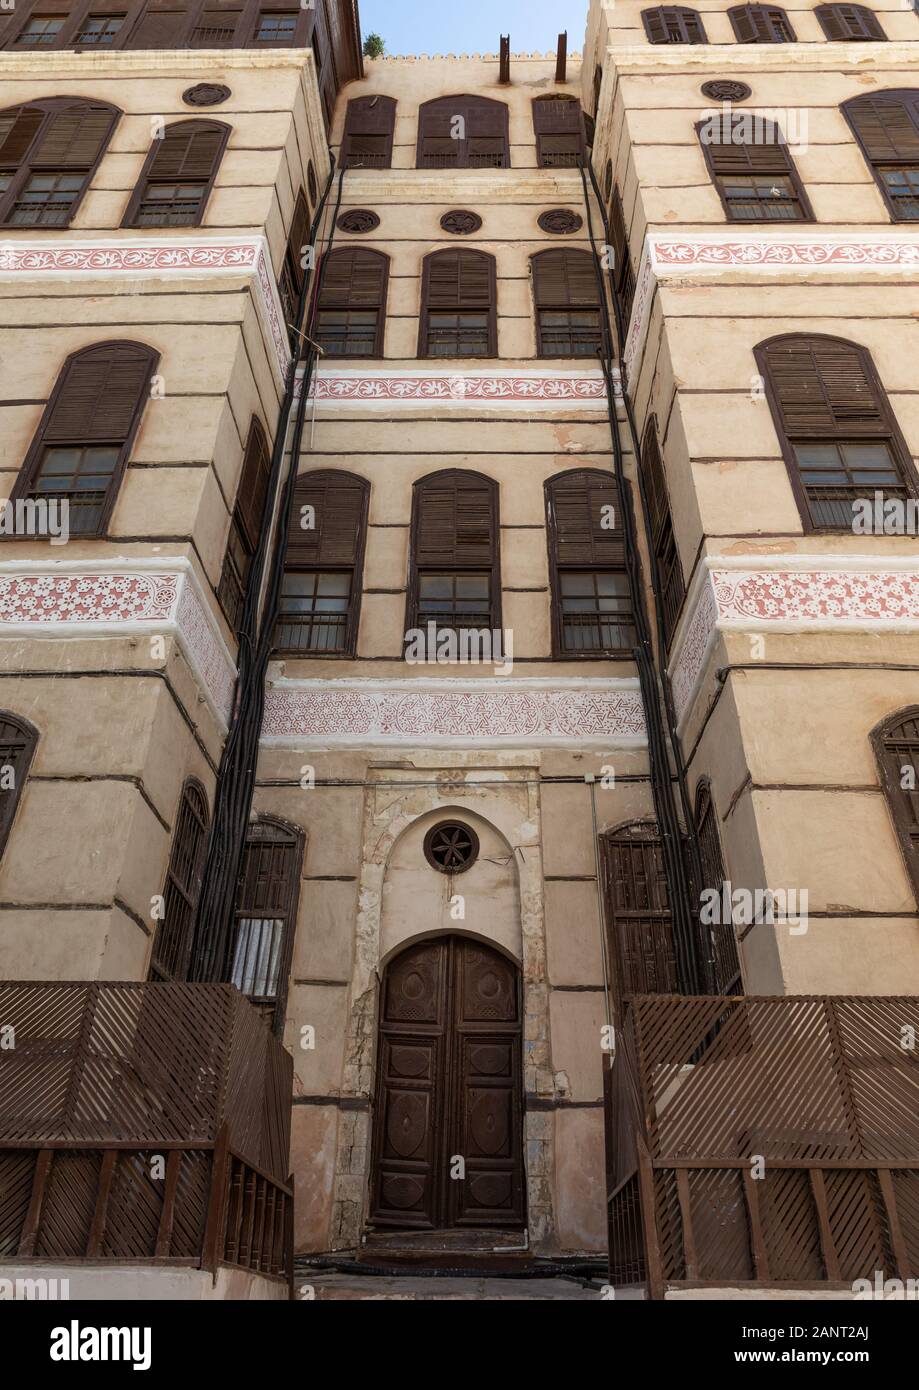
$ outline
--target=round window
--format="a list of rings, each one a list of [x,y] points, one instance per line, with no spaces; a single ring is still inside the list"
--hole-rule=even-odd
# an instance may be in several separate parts
[[[426,834],[423,846],[424,854],[431,866],[440,872],[450,874],[463,872],[471,867],[478,857],[479,843],[476,833],[468,826],[460,822],[446,821],[436,825]]]

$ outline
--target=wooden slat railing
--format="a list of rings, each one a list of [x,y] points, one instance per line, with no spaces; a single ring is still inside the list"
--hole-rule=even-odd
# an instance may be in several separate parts
[[[652,1297],[663,1297],[667,1286],[850,1287],[857,1278],[919,1278],[919,999],[879,997],[698,998],[643,996],[632,1000],[619,1036],[608,1095],[610,1278],[614,1284],[645,1284]]]

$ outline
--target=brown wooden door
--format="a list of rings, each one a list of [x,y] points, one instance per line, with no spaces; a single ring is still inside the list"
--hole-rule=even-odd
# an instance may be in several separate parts
[[[378,1227],[410,1229],[513,1228],[525,1225],[522,1147],[520,974],[510,961],[482,943],[461,937],[446,937],[411,945],[387,966],[381,994],[370,1223]],[[464,1159],[465,1177],[450,1178],[457,1155]]]

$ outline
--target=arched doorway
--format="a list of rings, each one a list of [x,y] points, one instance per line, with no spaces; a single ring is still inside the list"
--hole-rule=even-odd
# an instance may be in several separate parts
[[[518,1229],[526,1225],[522,1141],[521,987],[519,970],[509,958],[476,939],[453,934],[410,944],[389,962],[383,977],[379,1015],[370,1216],[372,1227],[389,1230]]]

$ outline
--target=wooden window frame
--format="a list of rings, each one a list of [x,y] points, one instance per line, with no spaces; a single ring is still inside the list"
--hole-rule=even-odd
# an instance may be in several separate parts
[[[884,201],[892,222],[898,225],[913,226],[919,225],[919,221],[898,216],[898,209],[882,176],[882,169],[908,165],[912,167],[912,162],[904,159],[876,160],[870,155],[862,134],[851,112],[860,104],[878,98],[896,98],[916,129],[919,141],[919,85],[915,88],[895,88],[860,94],[841,104],[841,110],[847,121]],[[919,156],[914,163],[919,164]]]
[[[661,592],[656,595],[667,650],[669,651],[680,622],[686,599],[686,584],[674,522],[666,470],[659,440],[656,416],[651,414],[643,431],[638,467],[649,511],[647,543],[654,558],[658,577],[661,581]],[[649,462],[649,441],[653,446],[660,475],[657,515],[652,514],[653,498],[653,467]],[[669,582],[674,575],[678,576],[679,600],[671,613],[666,602],[670,586]],[[661,572],[668,547],[666,543],[668,535],[673,550],[674,562],[666,577]]]
[[[368,310],[374,306],[363,305],[323,303],[323,296],[326,292],[326,281],[322,269],[322,264],[334,264],[336,258],[361,255],[375,259],[382,264],[382,273],[373,348],[372,352],[357,354],[328,354],[326,361],[346,364],[353,361],[379,360],[383,358],[387,312],[390,260],[387,254],[375,248],[347,243],[327,252],[319,269],[319,277],[312,331],[318,340],[319,315],[324,312],[342,312],[352,308]]]
[[[258,827],[266,827],[279,832],[284,838],[275,842],[291,851],[292,867],[286,901],[283,906],[283,939],[278,964],[278,986],[272,1006],[265,997],[245,995],[262,1015],[271,1009],[272,1017],[268,1025],[275,1036],[282,1036],[285,1022],[294,944],[296,933],[302,875],[307,836],[303,829],[291,822],[271,814],[259,814],[247,832],[233,907],[233,932],[229,955],[228,976],[232,976],[238,935],[238,923],[241,918],[254,917],[258,911],[257,906],[250,910],[239,905],[245,883],[249,846],[256,843],[252,832]]]
[[[770,348],[782,343],[819,341],[840,344],[857,353],[866,376],[874,388],[876,401],[884,418],[883,425],[872,431],[865,431],[861,442],[876,442],[879,437],[885,441],[899,470],[908,496],[919,497],[919,479],[916,475],[911,456],[868,348],[835,335],[800,332],[776,335],[755,345],[754,355],[758,370],[764,382],[765,392],[805,535],[852,534],[849,529],[815,526],[810,511],[810,504],[794,449],[794,441],[787,433],[781,404],[772,377],[768,354]],[[817,430],[802,430],[801,434],[813,442],[838,443],[859,442],[860,433],[842,430],[823,433]]]
[[[391,169],[397,104],[396,99],[380,94],[374,94],[348,100],[346,109],[345,122],[340,152],[342,168],[381,169]],[[349,147],[349,141],[353,136],[382,136],[385,142],[382,164],[363,164],[359,162],[352,163]],[[380,103],[380,110],[388,113],[389,117],[384,129],[363,131],[355,129],[366,107],[375,102]]]
[[[309,564],[291,559],[289,550],[286,546],[284,573],[306,573],[349,572],[352,579],[344,643],[341,651],[305,650],[274,645],[273,650],[278,656],[304,660],[355,660],[363,593],[363,574],[369,518],[371,486],[369,479],[345,470],[333,469],[315,469],[299,474],[294,487],[288,531],[292,530],[294,518],[299,514],[300,496],[318,483],[349,481],[358,484],[362,494],[352,563],[325,561],[321,559]]]
[[[587,150],[584,123],[584,112],[577,98],[567,93],[554,91],[544,93],[531,99],[531,111],[537,154],[537,166],[541,168],[579,167],[578,160],[586,166],[587,158]],[[544,162],[543,140],[546,136],[573,136],[577,139],[576,159],[574,165],[553,165]],[[562,102],[578,110],[577,130],[559,128],[553,129],[548,118],[540,115],[540,104],[551,101]]]
[[[715,889],[721,897],[727,876],[716,808],[709,777],[701,777],[696,786],[694,804],[694,819],[703,873],[703,880],[699,890]],[[709,930],[713,965],[715,993],[721,995],[744,994],[742,966],[733,921],[699,924],[703,947],[705,929]],[[724,948],[732,950],[737,963],[737,969],[728,974],[727,969],[731,962],[721,960],[716,940],[720,928]],[[718,979],[720,965],[725,966],[725,979]],[[706,862],[709,854],[717,859],[717,863]]]
[[[875,11],[863,5],[841,4],[823,4],[816,7],[814,12],[825,36],[829,41],[837,42],[856,41],[869,41],[880,42],[887,41],[887,36],[882,27]],[[873,23],[879,31],[875,34],[868,32],[854,32],[850,16],[857,16],[857,22],[863,25],[865,30],[870,30]],[[834,35],[831,31],[832,22],[837,22],[841,29],[849,28],[849,33]]]
[[[900,768],[894,766],[894,754],[886,745],[888,739],[892,739],[896,730],[909,721],[919,721],[919,705],[903,708],[888,716],[873,729],[869,736],[876,760],[880,785],[894,829],[904,864],[917,904],[919,904],[919,834],[914,841],[909,821],[902,805],[904,791],[899,784]]]
[[[81,3],[73,4],[62,28],[53,44],[35,46],[19,45],[17,41],[32,19],[40,17],[43,10],[55,8],[54,3],[44,4],[39,0],[25,0],[19,24],[10,27],[0,41],[0,48],[9,50],[14,49],[21,52],[44,52],[70,50],[78,52],[89,51],[110,51],[124,47],[128,34],[144,9],[145,0],[125,0],[121,6],[100,5],[99,1],[85,0]],[[121,14],[125,14],[125,22],[112,43],[97,48],[92,45],[80,45],[75,42],[88,17],[114,17]]]
[[[419,318],[418,358],[432,360],[472,360],[483,361],[498,357],[497,326],[497,267],[495,257],[490,253],[466,247],[456,248],[452,247],[435,250],[425,256],[422,264],[421,299]],[[429,305],[430,272],[437,257],[457,254],[475,256],[486,262],[489,276],[489,306],[487,310],[487,352],[483,355],[469,355],[453,359],[428,353],[429,329],[429,317],[431,310],[440,311],[444,306]],[[482,312],[481,307],[477,306],[467,312]],[[462,305],[456,305],[456,312],[462,312]]]
[[[148,223],[139,224],[136,219],[148,185],[157,157],[163,145],[163,140],[153,139],[121,223],[122,228],[134,228],[140,230],[171,230],[179,232],[187,228],[201,226],[233,128],[225,122],[203,117],[191,117],[170,123],[165,128],[163,138],[186,127],[194,126],[201,130],[211,130],[220,133],[220,140],[213,162],[209,178],[204,183],[204,187],[194,219],[177,225]],[[196,181],[182,176],[173,181]]]
[[[512,168],[509,135],[509,112],[506,102],[469,93],[432,99],[421,104],[418,113],[416,148],[416,168],[445,170],[451,172],[456,169],[475,168]],[[456,142],[460,147],[456,163],[448,167],[424,162],[423,150],[425,135],[425,120],[435,107],[445,107],[454,115],[461,115],[468,124],[470,110],[489,108],[501,113],[499,122],[500,130],[499,138],[504,138],[504,165],[480,165],[470,163],[468,147],[469,135],[465,140]]]
[[[251,481],[246,472],[251,468],[256,484],[262,470],[266,477],[266,490],[258,525],[259,530],[265,527],[267,513],[271,499],[268,495],[272,453],[267,434],[258,416],[252,415],[247,434],[236,496],[230,514],[228,537],[216,593],[222,610],[232,631],[238,635],[237,624],[244,608],[249,575],[258,544],[258,534],[249,535],[243,490]],[[245,576],[237,577],[233,571],[232,554],[232,538],[234,527],[242,538],[244,548],[247,552],[249,567]],[[228,574],[232,575],[232,582],[240,588],[240,613],[234,617],[229,611],[227,602]],[[260,465],[261,458],[265,461],[264,471]]]
[[[89,189],[101,161],[108,149],[122,113],[121,109],[106,101],[81,97],[54,97],[26,101],[0,109],[0,117],[28,108],[40,109],[45,115],[31,140],[7,188],[0,196],[0,228],[6,227],[16,231],[63,231],[71,226]],[[107,109],[111,115],[107,132],[101,141],[94,159],[84,174],[82,185],[71,204],[66,222],[52,224],[13,222],[7,221],[24,186],[33,172],[32,162],[41,149],[43,139],[54,116],[63,110],[80,106]]]
[[[452,557],[444,561],[442,568],[447,573],[458,573],[464,569],[474,572],[490,571],[491,630],[501,632],[502,628],[499,486],[497,480],[475,470],[449,468],[436,471],[416,480],[413,485],[409,546],[408,579],[406,595],[405,631],[424,629],[427,621],[419,611],[421,569],[418,560],[420,520],[425,487],[437,481],[454,481],[470,487],[484,485],[489,491],[490,515],[490,561],[458,563]],[[434,572],[434,567],[425,565],[424,573]]]
[[[21,715],[8,709],[0,709],[0,724],[14,725],[21,737],[21,757],[16,768],[16,784],[13,790],[0,792],[0,860],[5,852],[25,788],[39,739],[39,732],[31,722]]]
[[[792,184],[797,202],[804,216],[791,219],[741,218],[732,215],[730,202],[726,197],[722,180],[730,176],[716,170],[712,150],[719,146],[702,140],[702,131],[709,126],[709,120],[696,123],[695,129],[712,184],[720,199],[726,222],[731,224],[745,226],[757,226],[765,228],[788,227],[816,221],[807,193],[798,173],[795,161],[790,154],[788,144],[783,139],[747,147],[757,149],[768,149],[781,152],[775,159],[775,168],[756,171],[751,168],[748,174],[738,176],[750,177],[760,173],[764,177],[775,176],[788,178]],[[772,121],[763,121],[762,125],[768,125],[777,132],[781,129]],[[731,120],[743,119],[744,113],[735,111]],[[720,123],[722,117],[718,115],[713,118]],[[784,160],[783,167],[779,168],[780,159]]]
[[[636,286],[631,260],[627,226],[626,225],[624,207],[618,185],[614,183],[611,188],[608,214],[614,253],[614,265],[613,269],[615,292],[618,299],[623,320],[623,329],[627,333],[630,321]]]
[[[284,323],[293,353],[298,351],[299,337],[296,320],[296,313],[307,272],[302,266],[299,253],[303,248],[294,246],[294,236],[298,223],[309,234],[312,227],[310,206],[305,190],[301,185],[296,196],[277,282],[282,309],[291,316]]]
[[[89,345],[70,354],[62,365],[42,416],[10,495],[11,502],[28,497],[34,485],[42,459],[46,433],[63,390],[70,365],[85,354],[102,349],[125,347],[144,350],[148,357],[147,380],[155,374],[160,359],[159,352],[143,343],[129,340],[104,340]],[[149,398],[148,393],[140,393],[135,404],[126,438],[121,446],[101,510],[96,531],[79,534],[81,540],[107,538],[108,526],[116,502],[140,421]],[[10,536],[6,539],[32,539],[28,537]]]
[[[595,284],[597,280],[596,269],[597,264],[593,251],[574,247],[551,247],[532,254],[530,258],[530,276],[533,295],[537,358],[571,361],[592,360],[597,354],[591,353],[562,355],[547,350],[543,339],[542,312],[575,312],[579,309],[597,311],[600,347],[609,355],[610,346],[607,340],[606,320],[604,312],[606,305],[601,279],[597,286],[597,299],[593,305],[574,305],[569,302],[556,304],[543,302],[538,293],[539,263],[544,257],[561,255],[584,258],[592,262]]]
[[[620,1021],[632,991],[626,991],[627,962],[623,952],[625,929],[637,918],[653,918],[662,932],[669,932],[670,954],[657,957],[665,988],[655,992],[666,994],[680,993],[679,970],[672,908],[663,860],[662,840],[658,823],[652,819],[634,819],[600,832],[600,853],[604,914],[612,976],[610,983],[616,1016]],[[659,860],[658,886],[663,885],[665,906],[661,904],[645,909],[616,909],[614,890],[622,875],[616,856],[617,846],[630,844],[645,845]]]
[[[119,5],[110,0],[82,0],[74,5],[53,44],[37,46],[18,46],[16,41],[31,19],[49,7],[41,0],[19,0],[23,13],[15,16],[20,22],[9,28],[0,40],[0,48],[43,52],[67,50],[108,52],[118,49],[138,49],[142,51],[163,51],[169,49],[193,50],[201,46],[191,43],[205,10],[211,7],[207,0],[187,0],[181,24],[177,26],[172,43],[136,45],[133,40],[143,21],[152,11],[148,0],[125,0]],[[318,10],[290,4],[289,0],[274,4],[267,0],[240,0],[237,17],[231,36],[210,46],[224,49],[253,48],[264,49],[303,48],[310,46]],[[113,43],[100,47],[76,44],[76,37],[89,17],[111,16],[124,14],[125,22]],[[290,12],[298,17],[293,39],[283,43],[266,43],[256,38],[262,12],[273,13]]]
[[[709,44],[701,14],[691,7],[665,5],[642,10],[641,17],[646,36],[649,42],[655,45],[678,44]],[[667,38],[655,38],[652,32],[653,19],[657,18],[667,32]],[[700,37],[695,39],[689,36],[690,27],[693,23],[698,26]],[[676,25],[680,37],[671,37],[670,24]]]
[[[612,493],[619,523],[617,530],[622,530],[622,508],[631,503],[628,481],[620,482],[613,473],[597,469],[567,469],[544,480],[547,551],[550,588],[552,659],[558,661],[589,661],[634,660],[634,643],[633,648],[602,651],[572,651],[565,647],[560,571],[589,571],[595,573],[622,573],[629,577],[624,558],[621,565],[600,565],[592,561],[586,561],[582,564],[560,562],[558,558],[558,541],[559,535],[555,497],[559,484],[581,477],[594,480]],[[634,599],[630,585],[631,625],[635,627]]]
[[[727,12],[733,29],[735,39],[740,43],[790,43],[797,42],[797,36],[784,8],[767,4],[748,4],[731,7]],[[770,36],[761,32],[750,38],[744,38],[739,27],[747,19],[752,25],[758,18],[762,23]],[[777,28],[784,25],[787,30],[787,37],[774,37]]]
[[[157,925],[152,944],[147,979],[184,981],[188,979],[194,955],[195,919],[202,886],[203,872],[211,823],[211,810],[205,789],[196,777],[188,777],[183,784],[173,826],[163,892],[164,903],[168,900],[170,883],[185,902],[189,910],[188,928],[182,957],[177,963],[179,968],[171,973],[157,956],[158,944],[163,945],[162,937],[167,925],[165,916]],[[189,814],[201,828],[201,839],[192,866],[192,876],[198,878],[193,898],[188,894],[175,869],[180,834],[187,803],[190,805]],[[192,796],[200,799],[204,814],[200,814],[191,801]]]

